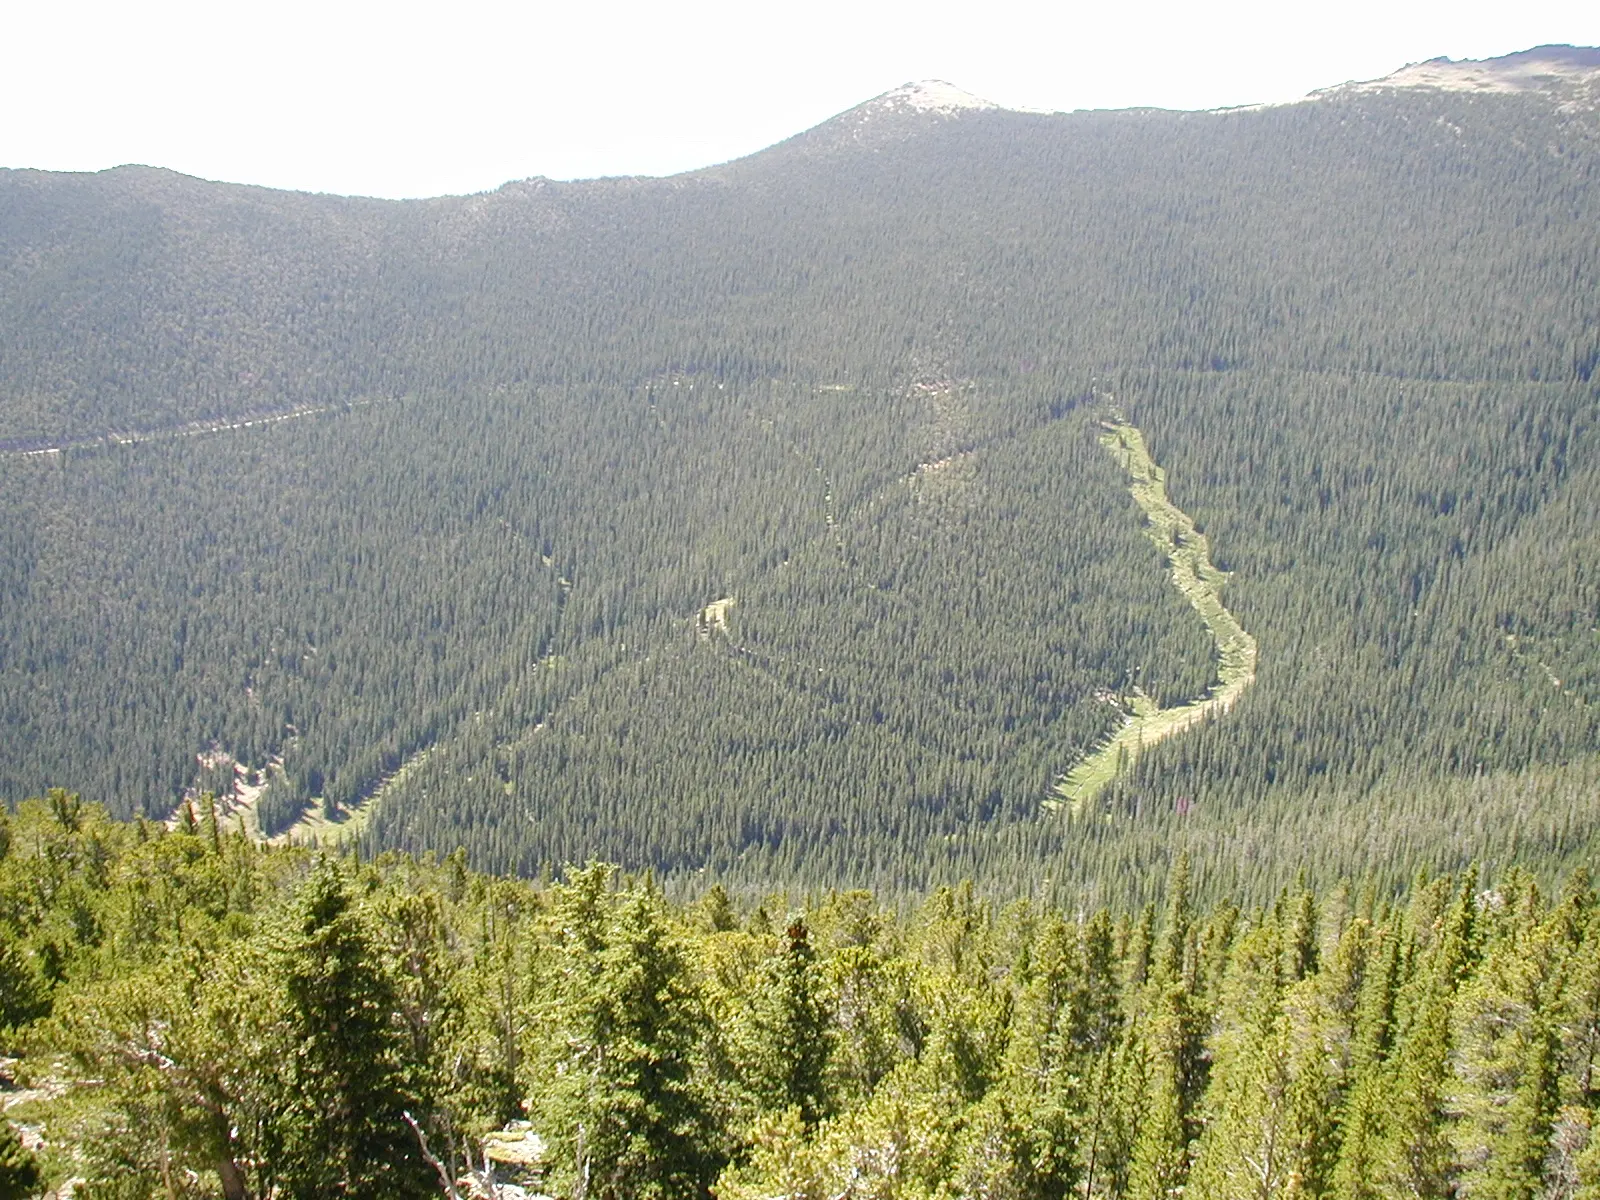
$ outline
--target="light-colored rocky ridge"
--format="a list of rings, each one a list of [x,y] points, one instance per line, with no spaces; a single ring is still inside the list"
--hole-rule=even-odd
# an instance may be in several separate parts
[[[1354,81],[1312,93],[1310,98],[1401,89],[1416,89],[1493,94],[1538,92],[1592,94],[1600,85],[1600,48],[1565,45],[1543,45],[1516,53],[1482,60],[1439,58],[1407,65],[1381,79]]]

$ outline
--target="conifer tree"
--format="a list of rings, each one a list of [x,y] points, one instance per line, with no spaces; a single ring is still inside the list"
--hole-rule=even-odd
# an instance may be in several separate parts
[[[1353,954],[1357,939],[1364,944],[1354,1000],[1343,1086],[1344,1100],[1338,1116],[1337,1151],[1330,1178],[1331,1194],[1341,1200],[1372,1200],[1379,1195],[1377,1176],[1379,1156],[1385,1132],[1390,1073],[1385,1063],[1391,1044],[1398,962],[1397,939],[1387,924],[1368,935],[1365,919],[1353,921],[1341,943],[1341,959]]]
[[[752,1043],[748,1058],[755,1094],[770,1109],[796,1107],[807,1127],[813,1126],[830,1108],[826,1079],[835,1034],[831,1019],[821,1000],[819,976],[807,926],[802,916],[789,922],[778,954],[767,965],[760,978],[751,1025]]]
[[[1588,1115],[1587,1139],[1583,1149],[1579,1152],[1575,1165],[1576,1187],[1574,1191],[1574,1200],[1600,1200],[1600,1132],[1595,1131],[1600,1122],[1595,1113],[1591,1111]]]
[[[1336,979],[1327,990],[1319,977],[1312,975],[1287,988],[1282,1004],[1288,1024],[1291,1060],[1286,1125],[1292,1146],[1292,1165],[1288,1191],[1296,1196],[1323,1197],[1329,1192],[1340,1145],[1341,1122],[1348,1096],[1343,1066],[1338,1060],[1336,1048],[1347,1043],[1349,1034],[1347,1018],[1330,1000],[1345,989]]]
[[[1181,851],[1172,869],[1167,884],[1167,908],[1161,928],[1159,943],[1152,965],[1155,977],[1166,982],[1184,982],[1193,918],[1190,894],[1190,865],[1187,851]]]
[[[1134,1150],[1145,1115],[1141,1108],[1148,1086],[1148,1058],[1140,1041],[1136,1026],[1130,1023],[1122,1025],[1098,1059],[1091,1077],[1078,1141],[1081,1164],[1079,1173],[1085,1197],[1120,1197],[1128,1195]]]
[[[49,987],[41,976],[36,963],[21,939],[8,937],[0,943],[0,1035],[45,1015],[49,1010]]]
[[[1559,1101],[1557,1082],[1557,1038],[1545,1019],[1535,1018],[1533,1028],[1529,1030],[1522,1056],[1522,1076],[1506,1108],[1504,1125],[1492,1145],[1490,1164],[1477,1189],[1462,1188],[1462,1194],[1480,1196],[1490,1200],[1535,1200],[1545,1192],[1552,1129]]]
[[[1452,1008],[1458,987],[1476,960],[1479,947],[1476,870],[1469,870],[1451,899],[1448,879],[1440,879],[1414,891],[1410,919],[1419,939],[1426,939],[1426,951],[1413,977],[1396,1000],[1400,1013],[1386,1096],[1384,1140],[1379,1151],[1377,1178],[1386,1197],[1436,1200],[1449,1194],[1455,1185],[1456,1165],[1448,1106]]]
[[[266,1158],[273,1183],[295,1197],[396,1197],[428,1194],[430,1184],[403,1114],[417,1102],[406,1090],[405,1044],[398,1023],[395,989],[337,862],[323,858],[301,889],[286,937],[272,963],[282,987],[274,1037],[279,1049],[276,1106],[268,1121]]]
[[[1205,1086],[1202,1053],[1201,1023],[1193,990],[1192,919],[1187,852],[1181,852],[1167,883],[1167,904],[1140,1004],[1141,1040],[1147,1053],[1146,1088],[1141,1107],[1142,1118],[1131,1158],[1129,1188],[1134,1200],[1159,1200],[1180,1190],[1187,1176],[1195,1103]]]
[[[1386,1135],[1387,1076],[1380,1064],[1375,1064],[1358,1076],[1341,1115],[1337,1155],[1331,1175],[1329,1195],[1337,1200],[1377,1200],[1385,1194],[1379,1182],[1382,1147]]]
[[[1075,1193],[1075,1164],[1066,1112],[1049,1098],[1018,1094],[999,1087],[967,1113],[952,1175],[958,1195],[1006,1200],[1064,1200]]]
[[[1081,939],[1082,945],[1081,956],[1083,976],[1082,999],[1084,1010],[1082,1033],[1087,1049],[1099,1055],[1110,1050],[1122,1021],[1118,998],[1117,964],[1115,952],[1113,925],[1109,912],[1101,909],[1096,911],[1082,927]]]
[[[1187,1176],[1188,1158],[1187,1112],[1183,1099],[1187,1084],[1182,1074],[1187,1039],[1187,1016],[1181,989],[1175,986],[1162,987],[1154,998],[1154,1009],[1144,1020],[1146,1047],[1145,1088],[1138,1104],[1138,1133],[1131,1152],[1128,1193],[1132,1200],[1166,1200],[1180,1190]]]
[[[1155,939],[1155,905],[1147,905],[1141,910],[1137,924],[1119,926],[1126,931],[1125,948],[1121,956],[1124,966],[1124,994],[1131,999],[1149,978]]]
[[[1536,913],[1524,911],[1506,915],[1509,926],[1493,945],[1479,971],[1458,996],[1455,1012],[1455,1057],[1456,1090],[1452,1105],[1457,1153],[1462,1168],[1459,1188],[1462,1195],[1489,1200],[1530,1200],[1542,1191],[1553,1123],[1559,1103],[1559,1036],[1554,1026],[1555,998],[1559,993],[1559,915],[1535,928]]]
[[[721,884],[714,884],[706,893],[699,905],[701,918],[712,932],[728,932],[738,927],[738,919],[726,890]]]
[[[27,1200],[38,1193],[41,1178],[37,1160],[24,1146],[18,1133],[6,1120],[0,1118],[0,1200]]]
[[[1448,1069],[1450,992],[1439,982],[1420,1000],[1420,1009],[1404,1034],[1382,1099],[1387,1113],[1377,1175],[1383,1194],[1396,1200],[1444,1200],[1453,1187],[1454,1163],[1446,1104],[1446,1086]]]
[[[1218,1017],[1218,1032],[1212,1043],[1215,1062],[1204,1102],[1205,1130],[1196,1148],[1197,1162],[1185,1192],[1211,1200],[1271,1200],[1285,1192],[1296,1166],[1290,1113],[1291,1051],[1288,1022],[1282,1010],[1283,955],[1280,931],[1274,922],[1243,935],[1237,944]]]
[[[1315,896],[1308,890],[1302,890],[1295,902],[1292,916],[1284,941],[1288,983],[1298,981],[1317,969],[1318,961],[1318,914]]]
[[[704,1015],[686,979],[685,962],[664,921],[659,896],[640,889],[616,906],[605,897],[603,880],[594,869],[582,873],[567,890],[562,907],[587,923],[569,943],[565,976],[549,1029],[554,1059],[532,1098],[535,1116],[550,1142],[557,1178],[565,1193],[588,1200],[665,1200],[702,1195],[726,1160],[714,1116],[695,1074]]]

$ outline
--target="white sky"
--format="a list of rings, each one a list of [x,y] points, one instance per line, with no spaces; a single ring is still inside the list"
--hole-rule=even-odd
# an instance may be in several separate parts
[[[1132,106],[1203,108],[1291,98],[1345,80],[1379,77],[1412,60],[1493,56],[1548,42],[1600,45],[1598,0],[1065,0],[1051,2],[914,0],[621,0],[616,3],[360,0],[0,0],[0,165],[83,171],[139,161],[209,178],[308,190],[400,197],[481,191],[515,178],[673,173],[750,153],[908,80],[939,77],[1001,104],[1052,109]]]

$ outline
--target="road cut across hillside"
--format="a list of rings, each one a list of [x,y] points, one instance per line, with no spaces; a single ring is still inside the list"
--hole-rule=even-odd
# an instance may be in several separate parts
[[[1100,441],[1131,476],[1130,492],[1147,517],[1146,533],[1168,558],[1173,582],[1200,615],[1217,646],[1217,684],[1198,700],[1166,708],[1135,687],[1124,700],[1127,710],[1123,725],[1056,782],[1052,792],[1055,805],[1066,804],[1075,816],[1146,747],[1211,717],[1225,713],[1255,680],[1258,650],[1256,641],[1224,606],[1220,593],[1227,575],[1212,565],[1207,538],[1196,529],[1194,521],[1171,502],[1166,493],[1164,470],[1153,461],[1140,430],[1117,414],[1103,419]]]

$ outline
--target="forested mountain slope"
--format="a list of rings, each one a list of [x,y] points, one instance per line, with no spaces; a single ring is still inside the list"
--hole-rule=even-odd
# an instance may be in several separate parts
[[[1253,111],[1032,114],[882,98],[749,159],[669,179],[515,183],[486,195],[398,203],[278,193],[127,167],[90,176],[0,172],[0,792],[13,799],[65,782],[123,812],[166,813],[185,788],[266,782],[258,813],[270,833],[316,802],[334,812],[383,792],[367,835],[380,845],[468,847],[485,867],[524,869],[597,854],[675,874],[712,865],[731,879],[863,880],[889,890],[972,872],[1134,889],[1179,823],[1246,877],[1320,847],[1320,870],[1528,850],[1560,862],[1593,847],[1600,676],[1596,419],[1600,414],[1600,131],[1589,51],[1547,48],[1472,69],[1517,84],[1464,90],[1445,68]],[[1227,578],[1226,603],[1259,644],[1258,682],[1223,718],[1141,752],[1079,822],[1043,812],[1058,779],[1116,728],[1136,693],[1175,703],[1205,694],[1218,670],[1211,640],[1145,534],[1125,476],[1096,440],[1111,404],[1139,428]]]

